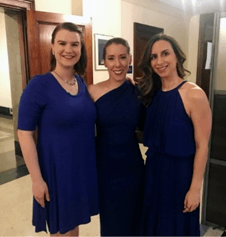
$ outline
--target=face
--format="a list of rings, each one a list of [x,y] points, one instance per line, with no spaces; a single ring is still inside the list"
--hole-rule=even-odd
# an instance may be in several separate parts
[[[150,62],[151,66],[156,73],[161,77],[159,78],[168,78],[176,76],[178,76],[176,67],[177,61],[177,59],[173,49],[172,48],[171,44],[167,41],[163,40],[159,40],[153,44],[151,52],[151,60]]]
[[[123,45],[121,44],[117,44],[113,43],[106,48],[106,54],[104,62],[105,66],[108,70],[110,79],[116,80],[117,81],[121,81],[125,79],[128,68],[131,63],[131,55],[127,52],[127,48]]]
[[[71,68],[73,68],[75,64],[79,61],[81,54],[81,41],[79,33],[75,32],[71,32],[67,30],[63,29],[57,32],[54,42],[52,46],[52,52],[54,52],[56,60],[56,67]]]

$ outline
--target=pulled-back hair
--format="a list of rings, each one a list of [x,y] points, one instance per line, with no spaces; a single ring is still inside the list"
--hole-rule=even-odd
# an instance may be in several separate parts
[[[51,43],[54,44],[55,38],[57,33],[62,29],[67,30],[71,32],[75,32],[79,34],[81,42],[81,55],[79,60],[74,66],[75,71],[79,74],[82,75],[85,73],[85,70],[87,66],[87,56],[84,38],[82,33],[78,26],[72,23],[68,22],[64,22],[56,26],[56,27],[52,33],[52,36]],[[56,65],[56,59],[52,52],[52,48],[50,54],[50,71],[52,71],[55,69]]]
[[[108,42],[104,45],[103,52],[103,59],[105,59],[106,55],[106,49],[109,45],[114,44],[120,44],[126,47],[127,53],[130,54],[130,47],[127,41],[127,40],[124,39],[119,37],[115,37],[111,39],[107,41]]]
[[[161,34],[157,34],[150,39],[147,44],[144,51],[140,61],[138,65],[139,69],[141,69],[144,75],[140,78],[136,78],[135,80],[141,93],[140,97],[144,104],[147,106],[151,103],[153,95],[154,95],[155,91],[156,91],[161,88],[161,80],[158,74],[154,72],[153,68],[151,66],[151,54],[152,48],[154,43],[160,40],[163,40],[169,42],[176,56],[177,60],[177,72],[179,77],[183,78],[185,77],[187,71],[190,75],[190,71],[187,70],[182,66],[186,59],[186,56],[177,42],[174,38],[168,35],[160,33]]]

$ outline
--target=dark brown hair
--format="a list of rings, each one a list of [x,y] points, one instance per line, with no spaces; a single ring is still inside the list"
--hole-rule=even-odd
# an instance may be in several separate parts
[[[150,59],[152,48],[154,43],[160,40],[164,40],[170,43],[173,50],[176,56],[178,62],[177,63],[177,72],[179,77],[183,78],[185,77],[187,71],[190,75],[190,71],[187,70],[182,66],[186,59],[186,56],[177,42],[174,38],[168,35],[160,33],[152,37],[148,42],[143,53],[141,60],[138,66],[141,71],[143,72],[143,76],[140,78],[136,78],[135,80],[141,93],[140,97],[144,104],[147,106],[151,103],[153,95],[154,95],[155,91],[156,91],[161,88],[161,80],[158,74],[155,73],[151,66],[151,57]]]
[[[106,56],[106,49],[109,45],[114,44],[120,44],[126,47],[127,53],[130,54],[130,47],[127,41],[127,40],[124,39],[119,37],[114,37],[116,38],[113,38],[107,41],[107,42],[104,46],[103,50],[103,54],[102,56],[104,60]]]
[[[85,73],[85,70],[87,66],[87,56],[84,38],[82,33],[78,26],[72,23],[68,22],[65,22],[58,25],[57,25],[52,34],[52,36],[51,43],[54,44],[55,39],[56,35],[59,31],[63,29],[67,30],[71,32],[75,32],[79,34],[80,35],[81,45],[81,56],[79,60],[74,66],[75,71],[79,74],[82,75]],[[52,48],[50,54],[50,71],[52,71],[55,69],[56,65],[56,59],[52,52]]]

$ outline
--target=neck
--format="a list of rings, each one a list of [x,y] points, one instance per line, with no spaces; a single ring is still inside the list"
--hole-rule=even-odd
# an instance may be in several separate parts
[[[179,85],[183,80],[183,79],[178,76],[174,77],[173,79],[171,78],[161,78],[162,88],[163,91],[171,90],[172,89]]]
[[[57,66],[59,67],[57,67],[52,71],[56,71],[56,73],[60,75],[60,76],[66,80],[71,80],[72,77],[74,73],[74,68],[64,68]]]

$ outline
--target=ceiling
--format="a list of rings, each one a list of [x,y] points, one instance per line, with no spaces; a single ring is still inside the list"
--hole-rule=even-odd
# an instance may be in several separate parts
[[[172,6],[183,10],[183,11],[192,13],[194,15],[208,13],[216,12],[221,11],[226,11],[226,0],[156,0],[158,1]]]

